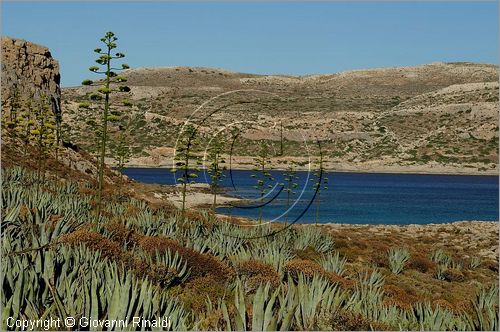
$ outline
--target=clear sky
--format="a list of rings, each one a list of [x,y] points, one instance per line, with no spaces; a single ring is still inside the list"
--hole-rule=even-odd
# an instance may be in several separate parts
[[[127,55],[126,61],[132,67],[169,66],[207,66],[252,73],[300,75],[337,72],[352,69],[423,64],[438,61],[467,61],[498,64],[498,2],[317,2],[313,3],[211,2],[43,2],[31,3],[2,1],[2,34],[29,40],[49,47],[53,55],[60,62],[63,87],[77,85],[84,79],[93,77],[87,68],[95,63],[93,49],[99,46],[99,40],[105,32],[110,30],[117,33],[119,49]]]

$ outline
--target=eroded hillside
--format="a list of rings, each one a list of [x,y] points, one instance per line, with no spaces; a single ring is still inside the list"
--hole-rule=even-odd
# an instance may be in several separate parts
[[[327,168],[343,170],[380,171],[495,173],[498,169],[498,66],[467,63],[435,63],[421,66],[350,71],[338,74],[297,77],[291,76],[271,76],[236,73],[217,69],[184,67],[142,68],[127,71],[125,75],[131,88],[129,97],[134,103],[133,109],[126,111],[133,116],[133,135],[130,139],[133,147],[133,157],[128,165],[143,166],[169,165],[179,130],[187,117],[200,124],[200,131],[208,140],[219,129],[229,139],[230,128],[237,125],[242,132],[234,146],[235,163],[240,167],[249,167],[260,146],[255,141],[264,139],[273,143],[276,151],[281,150],[280,141],[283,136],[283,156],[274,158],[275,166],[280,167],[290,158],[306,162],[309,154],[316,154],[311,147],[316,139],[322,140],[327,157]],[[78,108],[78,104],[87,99],[88,87],[63,88],[63,110],[70,125],[66,134],[84,148],[91,149],[91,142],[85,122],[93,116]]]

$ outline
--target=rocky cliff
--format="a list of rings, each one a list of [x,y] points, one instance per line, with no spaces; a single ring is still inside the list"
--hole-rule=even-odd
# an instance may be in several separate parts
[[[5,37],[1,37],[1,82],[2,108],[4,112],[10,110],[13,95],[17,92],[21,95],[28,96],[42,94],[50,97],[52,103],[53,111],[57,113],[60,109],[60,97],[61,99],[59,64],[52,56],[48,48],[20,39]]]

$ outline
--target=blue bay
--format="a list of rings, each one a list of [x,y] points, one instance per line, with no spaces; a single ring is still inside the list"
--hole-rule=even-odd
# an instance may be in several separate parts
[[[388,224],[417,224],[440,223],[465,220],[497,221],[499,213],[499,176],[426,175],[404,174],[344,173],[329,172],[324,174],[329,179],[328,189],[320,191],[319,223]],[[288,213],[287,220],[302,223],[315,223],[317,200],[310,204],[315,192],[313,186],[315,180],[312,173],[304,172],[296,172],[298,177],[296,194],[291,196],[289,205],[287,201],[287,192],[281,191],[278,195],[283,178],[282,172],[275,171],[271,172],[276,181],[270,184],[274,187],[261,204],[260,193],[255,189],[256,179],[250,176],[256,172],[243,170],[234,170],[230,173],[226,172],[223,184],[226,195],[248,199],[248,204],[243,207],[219,207],[218,212],[230,215],[240,216],[258,219],[260,214],[260,205],[272,201],[261,208],[264,220],[275,220],[284,221],[286,208],[295,203]],[[173,185],[177,176],[168,169],[154,168],[128,168],[123,171],[127,176],[140,182]],[[196,182],[209,183],[209,177],[201,171]]]

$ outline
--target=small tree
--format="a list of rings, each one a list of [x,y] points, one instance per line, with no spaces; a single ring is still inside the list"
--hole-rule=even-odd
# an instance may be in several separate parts
[[[197,143],[197,130],[194,125],[188,124],[183,127],[182,133],[180,133],[176,148],[175,157],[176,162],[175,167],[172,171],[175,172],[180,169],[182,175],[176,180],[182,184],[182,206],[181,211],[183,218],[185,217],[187,185],[195,183],[194,179],[198,177],[200,159],[192,152]],[[196,166],[193,165],[194,162]]]
[[[222,156],[223,151],[225,146],[224,142],[221,137],[216,136],[212,141],[209,151],[208,157],[210,162],[210,164],[207,170],[210,176],[210,185],[213,195],[213,202],[212,207],[215,212],[216,206],[217,194],[220,188],[222,180],[225,176],[223,171],[227,168],[221,165],[225,163],[225,161]]]
[[[256,184],[254,187],[260,195],[260,202],[263,198],[266,193],[267,193],[269,188],[272,188],[271,182],[275,180],[274,179],[269,171],[268,165],[270,162],[269,144],[265,140],[261,140],[260,145],[260,149],[256,161],[254,169],[253,170],[257,173],[250,176],[257,179]],[[259,213],[259,222],[262,223],[263,211],[263,206],[261,206]]]
[[[127,86],[121,85],[113,89],[112,85],[121,83],[126,81],[125,78],[117,75],[116,71],[124,70],[130,67],[126,64],[122,64],[120,68],[111,67],[114,60],[125,58],[124,54],[119,52],[112,55],[113,50],[117,47],[116,41],[118,39],[113,32],[108,32],[100,40],[104,45],[104,50],[98,47],[93,51],[99,55],[95,62],[100,66],[92,66],[88,69],[94,73],[104,75],[104,80],[99,82],[100,86],[96,93],[90,94],[90,99],[94,102],[103,101],[102,106],[102,115],[100,125],[100,130],[98,131],[100,144],[100,149],[98,167],[98,176],[97,203],[96,220],[99,220],[102,202],[102,195],[104,175],[106,150],[108,135],[108,121],[113,121],[118,120],[118,115],[112,112],[110,102],[110,97],[112,93],[123,92],[129,92],[130,90]],[[82,82],[83,85],[92,85],[95,83],[89,79]],[[80,104],[81,108],[90,107],[90,104]]]
[[[2,129],[4,129],[9,133],[12,138],[16,139],[20,139],[23,143],[24,148],[24,152],[25,152],[30,141],[26,138],[29,136],[29,129],[24,128],[27,124],[24,117],[30,113],[28,111],[25,115],[22,101],[16,84],[12,89],[13,89],[12,95],[8,103],[5,108],[10,109],[8,118],[4,114],[2,123]]]

